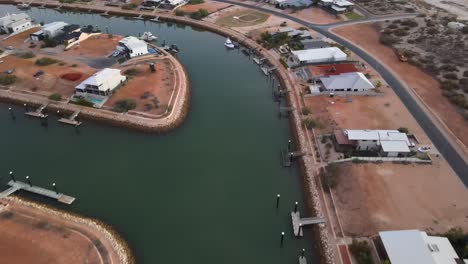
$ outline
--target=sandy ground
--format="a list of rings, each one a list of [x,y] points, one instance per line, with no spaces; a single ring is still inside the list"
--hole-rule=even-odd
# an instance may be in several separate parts
[[[200,9],[205,9],[210,13],[212,13],[224,8],[225,8],[231,5],[223,3],[211,1],[209,1],[208,0],[201,4],[193,5],[187,4],[177,9],[180,10],[181,10],[187,13],[190,13],[198,11]]]
[[[321,8],[317,8],[313,7],[309,8],[298,11],[294,13],[289,9],[284,10],[283,13],[285,13],[301,19],[312,23],[319,24],[328,24],[343,21],[339,16],[332,15]]]
[[[432,232],[444,232],[452,227],[459,226],[468,231],[468,193],[459,179],[451,170],[446,163],[435,158],[434,165],[408,165],[387,163],[379,164],[343,164],[339,178],[339,182],[334,192],[338,213],[346,235],[354,235],[363,236],[372,235],[382,230],[411,229],[415,228]]]
[[[171,96],[174,90],[175,76],[174,78],[173,67],[169,60],[158,60],[156,63],[156,73],[152,73],[149,71],[147,62],[139,64],[135,66],[128,66],[122,69],[122,73],[127,69],[134,68],[140,71],[140,73],[130,79],[123,87],[119,88],[115,94],[105,103],[105,106],[112,107],[114,103],[120,100],[129,98],[134,99],[137,103],[136,111],[152,114],[161,114],[165,112]],[[154,106],[154,97],[159,101],[159,108],[146,109],[145,105],[149,105]],[[148,98],[144,99],[140,97],[146,92],[149,93]]]
[[[70,96],[74,91],[74,87],[94,72],[95,70],[82,63],[72,62],[64,60],[61,61],[67,64],[61,66],[57,63],[49,66],[39,66],[35,65],[35,61],[42,56],[37,56],[30,59],[25,59],[19,58],[11,54],[10,56],[2,58],[4,62],[0,64],[0,72],[14,67],[15,71],[13,74],[18,77],[18,81],[10,87],[11,90],[18,90],[31,92],[47,96],[54,93],[59,93],[66,97]],[[74,72],[82,73],[83,77],[76,81],[68,81],[60,78],[61,75],[67,73],[76,73]],[[46,73],[36,78],[32,77],[40,69]],[[72,63],[77,65],[77,67],[71,67]]]
[[[468,153],[468,137],[465,136],[468,131],[468,123],[457,111],[446,98],[441,95],[441,90],[437,81],[414,66],[400,62],[391,49],[380,44],[379,41],[379,34],[372,25],[360,24],[333,29],[334,32],[352,41],[374,56],[386,65],[402,80],[422,98],[426,105],[428,105],[464,145],[464,151]]]
[[[33,33],[39,30],[41,28],[39,27],[35,27],[8,38],[1,41],[1,45],[6,46],[12,46],[17,47],[22,46],[30,44],[28,43],[30,42],[26,41],[29,37],[31,33]]]
[[[107,253],[101,252],[109,249],[104,246],[100,250],[95,246],[99,238],[93,235],[88,234],[88,230],[79,226],[70,224],[60,219],[56,218],[17,204],[10,203],[6,209],[0,212],[0,252],[2,252],[0,263],[12,263],[19,264],[34,263],[39,264],[66,263],[75,264],[90,263],[94,264],[103,263],[109,263],[111,256]],[[3,204],[7,203],[4,199],[0,201]],[[108,250],[112,256],[112,250]]]
[[[423,0],[426,2],[433,5],[446,10],[447,11],[453,14],[457,15],[458,19],[464,20],[468,20],[468,0]]]
[[[119,36],[114,36],[110,39],[106,33],[101,35],[95,36],[89,38],[74,46],[69,50],[64,52],[65,55],[80,56],[84,56],[94,58],[106,57],[114,51],[119,41],[123,37]]]

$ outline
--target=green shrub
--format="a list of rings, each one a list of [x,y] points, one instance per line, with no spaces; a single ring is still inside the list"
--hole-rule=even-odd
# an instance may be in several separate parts
[[[73,65],[70,65],[70,67],[77,67],[79,65],[75,64],[71,64]]]
[[[356,260],[358,264],[373,264],[373,261],[371,253],[371,249],[367,241],[359,241],[353,238],[352,243],[349,247],[349,249],[352,254]]]
[[[310,112],[310,108],[306,107],[303,107],[302,110],[302,114],[305,115],[309,115],[311,111]]]
[[[29,51],[27,52],[26,52],[18,54],[18,57],[25,59],[27,59],[35,57],[35,54],[33,52]]]
[[[189,4],[193,5],[200,4],[204,3],[204,0],[189,0]]]
[[[113,110],[117,112],[128,112],[128,111],[136,108],[136,101],[133,99],[123,99],[116,102],[113,107]]]
[[[50,100],[58,101],[62,100],[62,95],[58,93],[55,93],[51,95],[48,97]]]
[[[454,248],[459,257],[463,259],[468,258],[468,234],[463,232],[462,228],[458,227],[454,228],[452,228],[442,236],[446,236]]]
[[[41,66],[45,66],[54,64],[58,62],[59,61],[51,58],[45,57],[42,58],[38,59],[37,59],[35,63],[36,65]]]
[[[453,81],[442,81],[440,84],[440,88],[444,90],[455,90],[459,89],[459,85]]]
[[[45,37],[43,41],[43,45],[42,46],[43,48],[48,47],[55,47],[59,44],[58,43],[55,39],[47,37]]]
[[[112,39],[114,37],[113,34],[108,34],[108,39]]]
[[[447,79],[453,80],[457,80],[458,78],[457,74],[453,73],[446,73],[448,74],[444,74],[443,77]]]
[[[17,81],[17,77],[14,75],[10,74],[0,73],[0,85],[10,85],[16,82]]]
[[[200,20],[209,15],[209,12],[205,9],[199,9],[199,10],[191,14],[190,17],[193,19]]]
[[[178,8],[175,12],[175,15],[178,16],[184,16],[185,14],[185,12],[179,9]]]
[[[136,4],[130,3],[132,4],[128,4],[122,5],[122,6],[121,8],[125,10],[129,10],[134,9],[138,6]]]
[[[398,131],[402,133],[408,134],[409,133],[409,129],[406,127],[402,127],[398,128]]]
[[[315,127],[317,126],[316,122],[312,119],[308,117],[302,120],[303,125],[309,130],[310,130]]]

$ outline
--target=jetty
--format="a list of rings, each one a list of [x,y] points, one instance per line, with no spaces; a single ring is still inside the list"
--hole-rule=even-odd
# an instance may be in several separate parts
[[[25,115],[33,117],[41,118],[42,119],[47,118],[48,115],[43,113],[44,109],[48,106],[48,104],[44,104],[42,105],[34,111],[30,111],[25,113]]]
[[[12,194],[17,191],[22,190],[23,190],[40,195],[57,200],[58,201],[65,204],[71,204],[74,202],[75,198],[56,191],[49,190],[41,187],[36,186],[26,183],[19,181],[10,180],[7,184],[11,187],[7,189],[6,190],[0,193],[0,198],[4,198]]]
[[[144,19],[143,14],[138,15],[140,16],[134,17],[133,18],[133,19],[140,20],[144,20],[145,18]]]
[[[76,127],[80,126],[83,123],[81,122],[76,120],[76,117],[79,115],[80,111],[81,110],[76,110],[71,116],[67,118],[61,118],[58,120],[61,124],[62,123],[75,126]]]
[[[291,212],[292,223],[294,235],[297,237],[302,237],[303,235],[303,228],[304,226],[318,224],[324,223],[327,221],[323,218],[319,217],[301,218],[300,216],[300,212],[299,211],[293,212],[295,211]]]
[[[261,69],[263,73],[267,76],[270,75],[271,72],[276,69],[276,67],[272,67],[262,66]]]
[[[299,256],[299,264],[307,264],[307,260],[306,260],[305,256]]]
[[[150,21],[155,22],[160,22],[159,17],[159,16],[154,17],[156,18],[150,19]]]
[[[305,155],[305,152],[299,151],[281,151],[281,160],[284,167],[291,167],[292,163],[295,157],[296,158]]]
[[[256,64],[261,65],[262,65],[266,58],[262,57],[257,57],[256,55],[253,59]]]

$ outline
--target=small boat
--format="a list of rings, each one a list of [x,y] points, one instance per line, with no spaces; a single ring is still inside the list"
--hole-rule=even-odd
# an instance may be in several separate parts
[[[229,48],[230,49],[234,49],[235,47],[235,46],[231,40],[229,39],[231,38],[227,38],[225,44],[224,42],[225,47]]]
[[[150,32],[144,32],[142,36],[139,38],[142,40],[149,42],[157,40],[157,36],[154,35]]]
[[[30,5],[26,3],[21,3],[17,5],[18,9],[30,9]]]

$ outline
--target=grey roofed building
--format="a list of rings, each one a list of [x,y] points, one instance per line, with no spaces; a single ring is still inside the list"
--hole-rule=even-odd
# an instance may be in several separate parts
[[[321,40],[313,39],[303,39],[305,40],[301,40],[301,44],[305,45],[303,49],[310,49],[325,48],[330,47],[330,43]]]

